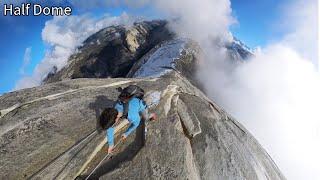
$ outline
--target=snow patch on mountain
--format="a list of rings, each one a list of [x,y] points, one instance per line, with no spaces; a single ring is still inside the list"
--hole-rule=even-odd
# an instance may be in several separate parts
[[[239,40],[237,38],[233,37],[233,40],[225,45],[225,46],[229,52],[229,54],[230,58],[236,60],[241,60],[239,61],[245,60],[249,58],[253,55],[254,55],[254,51]]]
[[[246,45],[241,41],[234,37],[233,38],[233,43],[232,43],[235,48],[241,47],[241,49],[243,49],[251,53],[252,54],[253,54],[253,50]]]
[[[159,77],[171,71],[175,68],[175,61],[178,60],[181,55],[182,55],[182,51],[184,50],[187,43],[187,39],[176,39],[165,42],[159,46],[159,47],[147,60],[139,69],[133,76],[134,77]]]

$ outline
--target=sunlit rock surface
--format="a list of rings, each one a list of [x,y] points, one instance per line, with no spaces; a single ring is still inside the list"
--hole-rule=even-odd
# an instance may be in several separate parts
[[[131,135],[125,143],[119,145],[118,151],[112,159],[105,161],[92,177],[99,177],[103,179],[220,179],[284,179],[274,163],[268,155],[247,130],[210,100],[178,72],[173,71],[159,78],[133,79],[81,79],[64,81],[6,94],[0,97],[1,116],[0,121],[1,128],[0,145],[0,178],[19,179],[31,178],[36,179],[70,179],[86,177],[93,168],[85,167],[91,159],[92,153],[103,145],[105,133],[97,130],[97,118],[103,108],[112,106],[118,95],[116,88],[125,86],[132,83],[137,84],[145,89],[147,102],[151,104],[151,111],[158,113],[158,120],[147,124],[148,133],[146,143],[142,147],[139,133]]]

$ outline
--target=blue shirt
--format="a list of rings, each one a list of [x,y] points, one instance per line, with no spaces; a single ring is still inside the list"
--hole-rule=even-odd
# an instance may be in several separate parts
[[[130,99],[128,103],[128,119],[131,124],[130,126],[125,133],[127,137],[133,130],[135,130],[139,124],[141,119],[140,117],[140,113],[142,113],[147,107],[143,101],[139,99],[134,97],[135,98]],[[123,113],[123,108],[124,110],[123,104],[119,103],[118,102],[115,106],[115,108],[119,113]]]

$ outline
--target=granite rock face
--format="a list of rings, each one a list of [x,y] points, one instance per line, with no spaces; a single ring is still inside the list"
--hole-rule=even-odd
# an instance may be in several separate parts
[[[118,95],[116,88],[120,86],[123,87],[129,84],[137,84],[146,90],[146,100],[152,111],[158,113],[158,120],[147,124],[147,140],[143,146],[138,130],[129,137],[126,142],[119,145],[118,151],[112,159],[105,161],[92,177],[103,179],[284,179],[273,161],[247,130],[209,99],[178,72],[173,71],[159,78],[127,79],[116,78],[108,79],[80,79],[63,81],[25,90],[18,91],[0,96],[0,107],[1,111],[0,126],[1,130],[0,139],[0,179],[6,178],[13,179],[66,179],[83,178],[87,176],[96,164],[93,159],[100,160],[103,155],[104,151],[100,151],[105,142],[105,133],[100,131],[97,127],[97,118],[104,108],[112,106]]]

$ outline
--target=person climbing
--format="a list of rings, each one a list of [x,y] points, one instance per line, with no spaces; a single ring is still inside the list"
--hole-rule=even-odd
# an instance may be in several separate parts
[[[100,117],[100,123],[103,129],[107,129],[106,132],[106,136],[109,144],[108,153],[112,153],[114,146],[114,128],[120,120],[121,118],[128,119],[130,124],[128,128],[122,136],[122,140],[125,140],[140,124],[145,128],[144,120],[155,120],[156,116],[153,112],[149,117],[147,106],[143,99],[144,93],[143,89],[138,86],[134,85],[130,85],[123,89],[121,88],[117,90],[121,92],[118,98],[118,100],[114,107],[115,108],[108,108],[103,111]]]

